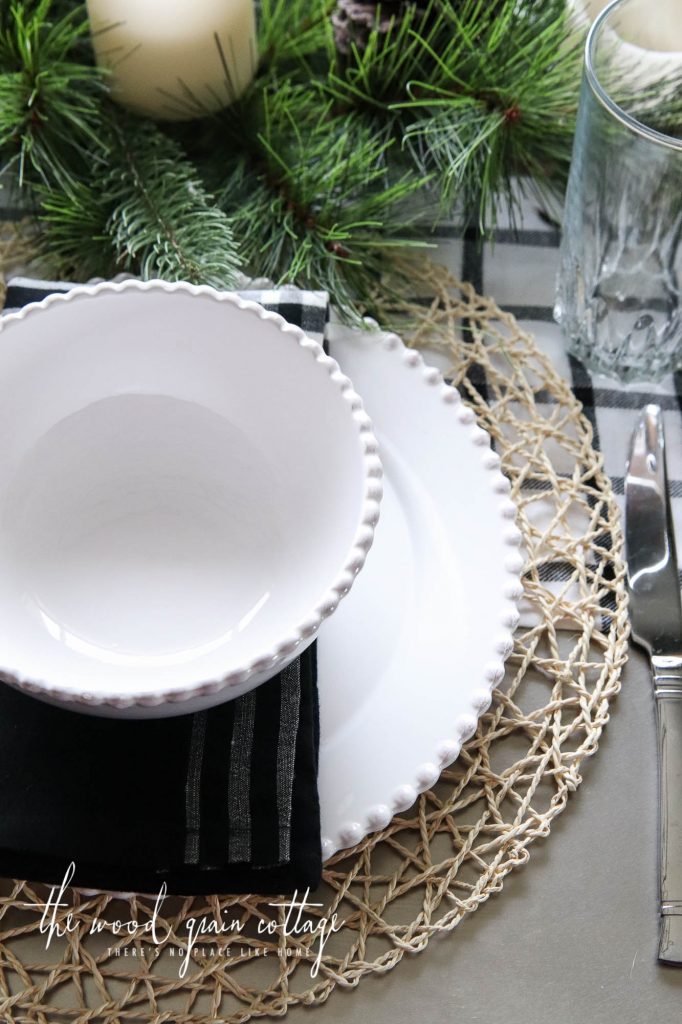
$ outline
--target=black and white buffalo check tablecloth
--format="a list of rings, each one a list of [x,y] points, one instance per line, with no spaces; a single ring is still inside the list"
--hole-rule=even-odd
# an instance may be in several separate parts
[[[533,335],[540,350],[549,357],[556,371],[569,382],[593,428],[595,447],[603,453],[605,470],[611,479],[615,495],[622,511],[624,504],[624,472],[631,436],[642,408],[653,401],[662,408],[666,435],[668,471],[676,535],[682,546],[682,372],[671,375],[659,384],[623,384],[600,375],[591,374],[578,360],[568,355],[561,330],[553,318],[553,305],[559,258],[560,233],[531,202],[523,202],[522,228],[514,229],[501,218],[492,242],[481,247],[474,236],[458,237],[455,229],[440,228],[438,258],[475,287],[479,293],[492,297],[500,307],[513,313],[524,330]],[[547,566],[549,584],[561,582],[561,566]]]

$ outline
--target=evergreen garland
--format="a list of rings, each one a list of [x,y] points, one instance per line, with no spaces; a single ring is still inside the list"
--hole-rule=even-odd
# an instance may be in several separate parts
[[[390,0],[375,4],[333,0],[261,0],[259,7],[260,70],[246,94],[226,111],[179,125],[158,125],[125,113],[108,99],[106,75],[93,67],[85,5],[67,0],[14,0],[0,8],[0,159],[22,185],[44,228],[43,246],[59,272],[84,277],[121,271],[233,287],[238,270],[329,290],[348,311],[366,308],[395,248],[414,243],[417,211],[422,233],[441,216],[472,214],[485,231],[493,225],[501,194],[513,208],[512,180],[520,175],[538,192],[560,193],[568,173],[583,45],[568,22],[564,0]]]

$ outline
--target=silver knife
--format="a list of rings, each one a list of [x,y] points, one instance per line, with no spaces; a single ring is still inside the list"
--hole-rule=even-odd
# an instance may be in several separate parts
[[[626,543],[632,636],[649,654],[652,670],[658,741],[659,788],[660,936],[658,959],[669,964],[682,965],[682,607],[665,457],[665,446],[661,410],[657,405],[647,405],[643,411],[634,435],[625,479]]]

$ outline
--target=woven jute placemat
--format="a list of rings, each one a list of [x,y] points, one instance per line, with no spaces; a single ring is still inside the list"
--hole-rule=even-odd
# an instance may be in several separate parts
[[[385,306],[386,318],[396,318],[410,344],[436,346],[452,363],[452,378],[492,436],[517,503],[526,552],[524,613],[504,680],[458,760],[410,810],[394,818],[389,827],[329,862],[316,903],[298,918],[288,905],[272,907],[273,899],[222,897],[166,900],[156,920],[156,935],[142,928],[154,915],[154,899],[68,892],[55,920],[65,925],[68,912],[75,929],[49,943],[40,928],[46,888],[23,881],[5,882],[0,901],[0,1019],[9,1022],[74,1022],[206,1024],[285,1014],[292,1005],[324,1003],[337,986],[355,987],[363,977],[392,970],[408,952],[424,951],[433,935],[452,931],[503,885],[506,874],[530,860],[532,843],[549,835],[551,825],[581,781],[582,763],[596,751],[626,655],[627,625],[621,529],[608,478],[591,443],[591,429],[573,395],[511,316],[438,268],[422,266],[426,301]],[[321,949],[320,928],[335,913],[340,927]],[[113,932],[115,920],[139,922],[136,936]],[[196,934],[210,922],[225,929],[222,935]],[[198,936],[190,957],[186,955],[190,936]]]

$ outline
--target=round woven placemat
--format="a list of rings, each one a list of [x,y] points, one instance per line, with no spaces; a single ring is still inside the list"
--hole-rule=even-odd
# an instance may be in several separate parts
[[[435,346],[450,355],[453,379],[492,436],[512,485],[527,553],[524,615],[504,679],[473,737],[435,787],[383,831],[331,860],[315,898],[322,906],[303,919],[314,923],[335,912],[344,926],[329,939],[315,974],[319,934],[258,936],[258,921],[284,920],[285,909],[272,908],[271,899],[218,897],[168,901],[158,922],[159,934],[171,933],[159,950],[150,935],[89,934],[94,920],[150,920],[153,899],[70,893],[62,915],[72,911],[77,929],[45,950],[45,936],[39,934],[41,912],[30,905],[45,899],[45,888],[20,881],[5,884],[0,901],[0,1019],[10,1022],[133,1022],[200,1024],[281,1015],[292,1005],[323,1003],[337,985],[354,986],[366,975],[389,971],[408,952],[422,951],[434,934],[452,930],[502,885],[506,874],[528,861],[532,842],[549,834],[551,825],[581,781],[582,762],[596,750],[626,655],[627,626],[621,529],[609,481],[591,442],[591,430],[570,390],[510,315],[436,267],[424,268],[426,301],[385,307],[386,318],[412,317],[409,344]],[[192,958],[183,957],[192,921],[240,922],[241,932],[201,939]]]

